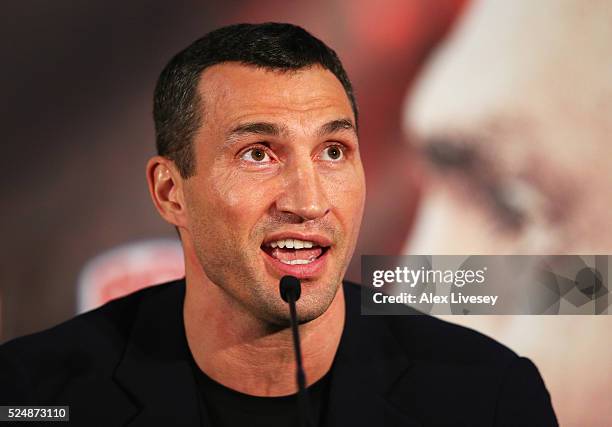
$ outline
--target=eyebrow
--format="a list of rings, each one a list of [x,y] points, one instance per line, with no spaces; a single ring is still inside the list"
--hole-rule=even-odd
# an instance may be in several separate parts
[[[438,168],[447,170],[451,169],[470,170],[476,166],[480,166],[482,161],[482,154],[479,149],[472,144],[466,144],[464,140],[454,140],[446,138],[435,137],[427,139],[421,148],[421,151],[430,162]]]
[[[319,136],[322,136],[346,130],[351,131],[357,135],[356,127],[350,119],[346,118],[341,119],[333,120],[322,125],[319,130],[318,133]]]
[[[251,122],[238,125],[229,132],[226,139],[226,145],[232,145],[239,137],[247,135],[280,136],[290,134],[289,129],[285,126],[269,122]],[[347,118],[343,118],[330,121],[322,125],[317,132],[317,136],[323,136],[335,133],[341,131],[350,131],[357,134],[356,128],[351,120]]]
[[[533,170],[533,163],[529,163],[527,158],[523,158],[523,162],[517,169],[507,170],[504,166],[506,162],[504,147],[496,147],[492,149],[487,143],[480,143],[478,138],[467,139],[463,138],[427,138],[420,151],[433,167],[444,173],[451,172],[459,172],[472,182],[480,184],[499,205],[499,195],[494,192],[499,182],[505,182],[514,175],[529,173],[530,178],[528,180],[534,188],[547,197],[551,197],[553,192],[541,177],[548,175],[550,166],[545,162],[538,162],[537,167]],[[557,180],[554,185],[559,188],[559,184]]]
[[[287,129],[283,126],[280,126],[276,124],[267,122],[254,122],[248,123],[241,124],[231,130],[227,138],[230,139],[237,136],[241,136],[247,134],[270,135],[274,136],[278,136],[284,133],[287,133]]]
[[[277,136],[288,133],[288,128],[269,122],[251,122],[238,125],[228,132],[224,145],[225,148],[231,146],[238,141],[240,137],[247,135]]]

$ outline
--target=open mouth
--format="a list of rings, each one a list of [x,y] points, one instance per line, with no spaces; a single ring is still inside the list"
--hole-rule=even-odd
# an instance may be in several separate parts
[[[323,245],[313,241],[296,239],[281,239],[272,241],[262,244],[261,249],[272,258],[286,265],[306,265],[314,262],[322,256],[329,250],[330,246]]]

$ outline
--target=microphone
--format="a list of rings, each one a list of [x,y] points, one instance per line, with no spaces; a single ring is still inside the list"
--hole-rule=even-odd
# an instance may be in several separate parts
[[[296,301],[301,297],[301,285],[299,279],[293,276],[288,275],[281,278],[279,285],[280,293],[281,298],[289,304],[292,332],[296,361],[296,375],[298,387],[298,402],[300,414],[300,423],[302,427],[314,427],[306,386],[306,380],[303,368],[296,309]]]

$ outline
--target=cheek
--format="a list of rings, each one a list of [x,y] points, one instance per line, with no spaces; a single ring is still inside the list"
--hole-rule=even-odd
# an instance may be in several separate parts
[[[251,230],[266,212],[270,204],[270,184],[255,176],[246,176],[238,171],[232,171],[227,168],[214,175],[209,184],[209,193],[211,209],[211,215],[224,228],[229,228],[230,233],[237,231]]]
[[[347,229],[357,232],[360,226],[365,203],[365,178],[361,169],[357,168],[347,173],[330,175],[326,181],[328,198],[340,221],[344,223]]]

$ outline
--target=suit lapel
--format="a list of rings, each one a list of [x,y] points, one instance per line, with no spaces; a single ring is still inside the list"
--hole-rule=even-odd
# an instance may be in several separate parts
[[[349,426],[353,427],[368,426],[421,426],[418,421],[389,403],[386,397],[393,385],[412,364],[390,330],[384,316],[362,316],[360,310],[360,295],[353,285],[345,285],[346,313],[345,326],[333,366],[326,426]]]
[[[164,286],[140,304],[124,357],[116,369],[115,380],[135,402],[140,410],[127,422],[130,427],[141,427],[153,425],[200,426],[208,419],[201,404],[191,365],[191,358],[185,336],[182,313],[185,288],[185,282],[181,280]],[[345,285],[346,313],[345,326],[333,365],[326,422],[327,426],[369,427],[374,425],[416,427],[422,424],[387,401],[387,395],[393,384],[412,364],[390,330],[384,316],[361,316],[359,293],[352,285]]]
[[[184,279],[164,286],[140,304],[124,357],[116,370],[115,379],[136,402],[141,409],[130,421],[128,425],[132,427],[158,425],[187,426],[200,426],[199,396],[190,362],[191,358],[185,337],[182,313],[185,288]]]

